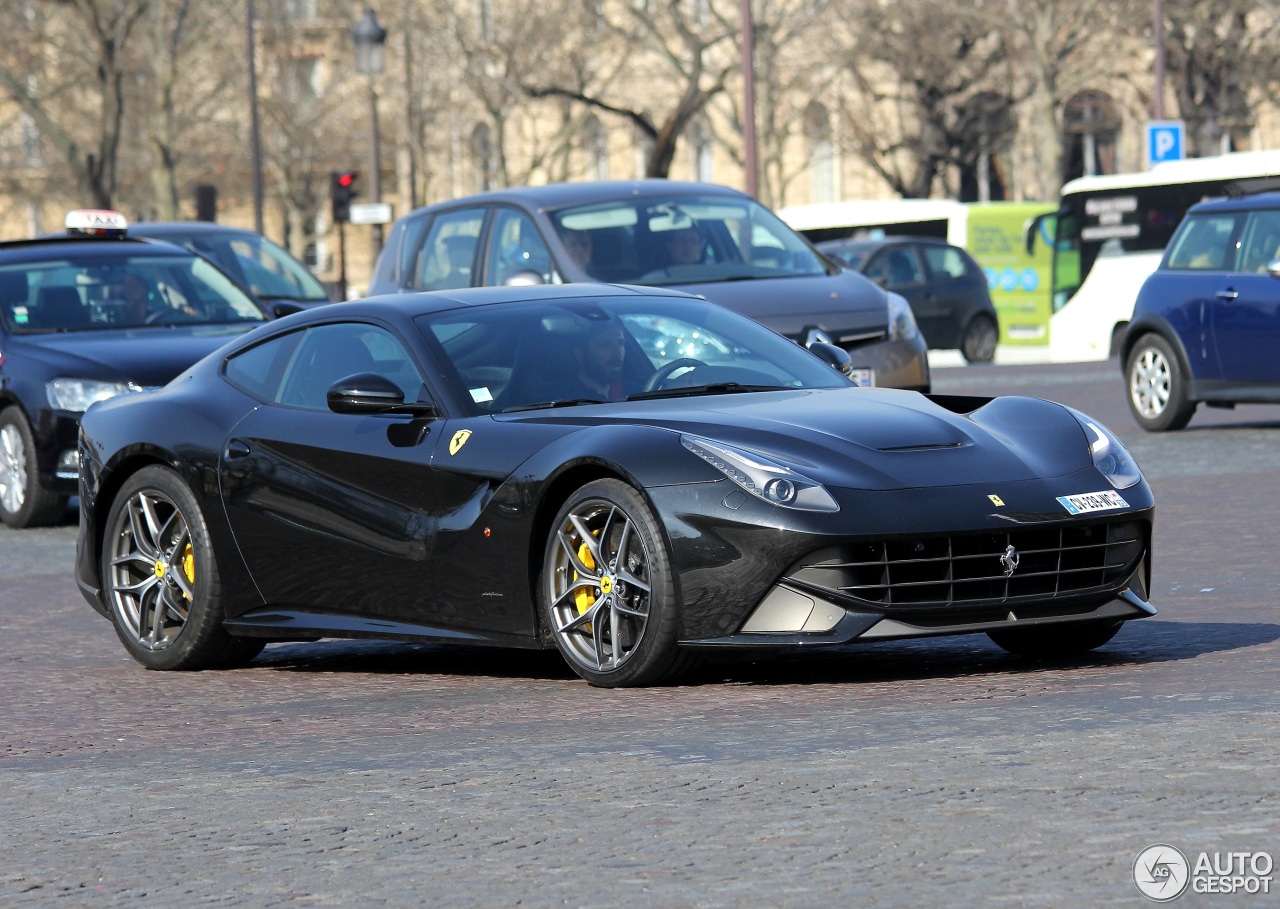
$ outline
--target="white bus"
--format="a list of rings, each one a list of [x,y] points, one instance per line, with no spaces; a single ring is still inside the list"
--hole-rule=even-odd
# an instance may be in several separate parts
[[[1039,239],[1053,238],[1052,307],[1049,332],[1050,360],[1064,362],[1107,359],[1115,350],[1131,317],[1136,297],[1145,279],[1156,269],[1167,243],[1189,207],[1202,199],[1280,189],[1280,151],[1256,151],[1162,163],[1145,172],[1085,177],[1070,181],[1063,187],[1058,212],[1037,219],[1026,233],[1028,253]]]

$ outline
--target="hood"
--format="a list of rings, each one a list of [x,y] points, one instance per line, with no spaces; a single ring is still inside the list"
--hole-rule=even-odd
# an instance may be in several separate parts
[[[703,437],[767,454],[825,485],[861,489],[893,489],[1011,481],[1060,476],[1090,467],[1093,463],[1084,432],[1074,417],[1060,405],[1032,398],[963,399],[965,406],[977,407],[969,413],[956,413],[926,396],[906,391],[847,388],[709,396],[584,407],[521,417],[554,423],[645,425]]]
[[[751,318],[788,337],[800,338],[811,328],[823,329],[836,343],[852,341],[873,333],[887,332],[887,302],[884,290],[861,275],[849,270],[830,275],[771,278],[662,286],[694,294]]]
[[[22,336],[20,342],[27,356],[44,363],[59,375],[115,381],[130,381],[146,387],[156,387],[166,384],[197,361],[258,324],[247,323],[231,325],[180,326],[103,331],[70,332]]]

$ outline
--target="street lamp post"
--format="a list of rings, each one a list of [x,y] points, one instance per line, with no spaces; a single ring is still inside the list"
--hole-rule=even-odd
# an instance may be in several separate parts
[[[368,75],[370,114],[371,146],[370,153],[370,202],[381,202],[380,154],[376,78],[384,69],[384,54],[387,32],[377,21],[374,8],[367,6],[361,19],[352,29],[351,34],[355,49],[357,71]],[[372,235],[372,250],[375,261],[383,245],[383,225],[374,223]]]

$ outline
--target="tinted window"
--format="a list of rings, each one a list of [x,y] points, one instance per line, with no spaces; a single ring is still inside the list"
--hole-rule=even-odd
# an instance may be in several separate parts
[[[440,214],[433,220],[417,261],[414,279],[409,285],[420,290],[437,290],[463,288],[472,285],[472,270],[476,256],[478,240],[485,210],[477,208]]]
[[[423,382],[411,358],[393,335],[381,327],[360,323],[334,323],[317,326],[303,331],[296,347],[284,368],[280,392],[274,397],[278,403],[312,410],[328,410],[327,391],[336,381],[360,373],[374,373],[384,376],[399,385],[407,401],[418,401],[423,393]]]
[[[1238,213],[1190,214],[1172,242],[1165,267],[1172,269],[1216,271],[1232,270],[1235,259],[1234,238],[1243,215]]]
[[[923,283],[923,276],[919,262],[910,246],[900,246],[885,249],[872,258],[863,272],[866,276],[888,288],[904,287]]]
[[[231,383],[252,396],[265,401],[274,401],[281,377],[301,336],[302,332],[294,332],[281,337],[277,337],[235,355],[228,360],[223,373]]]
[[[266,321],[261,309],[212,264],[199,257],[139,255],[127,256],[79,257],[0,267],[0,288],[8,287],[0,314],[10,331],[23,332],[96,330],[111,328]]]

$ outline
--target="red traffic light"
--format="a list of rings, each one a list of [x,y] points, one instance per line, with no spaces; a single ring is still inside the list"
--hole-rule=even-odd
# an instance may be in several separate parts
[[[354,183],[359,174],[350,170],[345,172],[340,172],[337,177],[337,181],[340,186],[344,188],[350,188]]]

